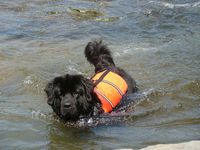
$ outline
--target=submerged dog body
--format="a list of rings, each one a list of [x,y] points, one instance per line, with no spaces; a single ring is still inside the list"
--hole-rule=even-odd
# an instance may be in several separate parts
[[[45,89],[48,99],[47,103],[51,106],[53,110],[61,119],[66,120],[77,120],[81,118],[81,117],[92,116],[100,114],[106,111],[102,107],[102,102],[98,94],[94,91],[96,84],[92,79],[94,78],[88,79],[85,78],[81,75],[71,75],[67,74],[67,75],[54,78],[51,82],[48,83]],[[90,63],[94,65],[95,69],[95,75],[99,73],[107,71],[117,75],[124,80],[127,85],[127,88],[120,99],[122,99],[123,95],[127,93],[132,93],[137,91],[136,83],[125,71],[120,68],[116,67],[112,57],[109,48],[100,41],[95,41],[93,42],[89,42],[85,49],[85,56]]]

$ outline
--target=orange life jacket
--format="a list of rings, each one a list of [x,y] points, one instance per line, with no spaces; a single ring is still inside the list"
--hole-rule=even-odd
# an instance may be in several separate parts
[[[102,72],[101,72],[94,75],[92,78],[93,83],[95,84],[94,91],[99,99],[102,105],[102,109],[106,112],[108,113],[112,111],[120,102],[124,94],[127,92],[128,86],[125,80],[120,76],[112,71],[107,70]]]

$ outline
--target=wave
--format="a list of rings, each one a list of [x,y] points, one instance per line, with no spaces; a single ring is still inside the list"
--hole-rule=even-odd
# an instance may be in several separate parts
[[[196,7],[200,7],[200,1],[198,2],[190,3],[180,4],[176,4],[165,2],[150,1],[149,3],[151,3],[162,6],[170,8],[170,9],[182,7],[186,8],[193,7],[191,8]]]

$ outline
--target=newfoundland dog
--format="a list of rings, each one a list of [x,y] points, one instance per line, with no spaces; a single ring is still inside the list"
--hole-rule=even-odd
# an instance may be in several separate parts
[[[118,109],[125,99],[126,95],[129,93],[133,93],[137,91],[136,83],[129,74],[126,73],[123,69],[116,67],[114,62],[110,51],[107,46],[100,41],[92,41],[94,42],[89,42],[85,48],[85,56],[90,63],[95,66],[95,72],[94,76],[89,79],[86,78],[81,75],[72,75],[68,74],[61,76],[55,78],[47,84],[45,90],[48,99],[47,103],[51,106],[53,110],[62,120],[67,121],[76,121],[83,117],[87,117],[96,116],[103,113],[109,113]]]

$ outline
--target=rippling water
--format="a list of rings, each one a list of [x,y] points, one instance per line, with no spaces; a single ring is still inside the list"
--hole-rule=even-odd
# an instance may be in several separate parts
[[[200,17],[200,1],[196,0],[101,0],[14,0],[7,1],[0,0],[0,123],[0,149],[104,149],[127,148],[140,148],[159,143],[174,143],[192,140],[200,140]],[[87,128],[68,127],[53,117],[52,111],[46,103],[46,99],[43,89],[47,82],[55,76],[67,73],[80,73],[86,76],[93,74],[93,69],[84,58],[83,51],[87,42],[94,38],[103,39],[112,50],[116,64],[129,72],[136,80],[143,94],[148,91],[143,102],[136,106],[133,114],[129,116],[123,124],[105,125]]]

